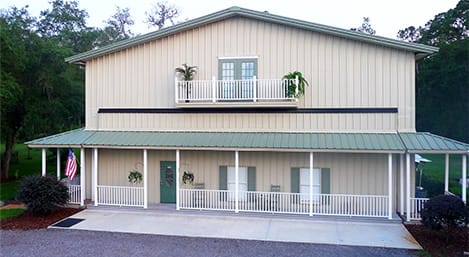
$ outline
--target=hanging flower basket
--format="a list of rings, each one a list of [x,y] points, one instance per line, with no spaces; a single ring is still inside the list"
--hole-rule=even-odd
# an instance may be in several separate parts
[[[137,184],[141,183],[143,178],[141,173],[137,170],[131,170],[129,173],[128,178],[129,182],[133,184]]]
[[[194,181],[194,174],[188,171],[184,171],[182,178],[183,183],[186,184],[190,184],[192,185]]]

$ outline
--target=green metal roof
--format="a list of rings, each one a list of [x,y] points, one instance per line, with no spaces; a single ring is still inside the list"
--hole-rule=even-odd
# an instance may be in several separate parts
[[[400,137],[401,137],[404,144],[409,152],[442,152],[440,153],[449,152],[469,152],[469,144],[468,144],[451,139],[425,132],[418,133],[400,133]]]
[[[469,151],[469,145],[461,142],[428,133],[298,133],[276,132],[189,132],[121,131],[91,131],[80,129],[30,141],[25,143],[31,147],[67,147],[128,148],[169,149],[211,149],[226,150],[230,149],[251,150],[282,150],[336,152],[397,152],[402,153],[406,151],[413,152],[444,152],[465,153]]]
[[[327,34],[349,39],[360,41],[413,52],[425,55],[431,54],[437,52],[438,48],[421,44],[410,43],[384,37],[376,36],[354,31],[319,24],[267,13],[236,7],[232,7],[202,17],[191,20],[165,28],[146,34],[135,37],[93,50],[75,55],[65,59],[66,62],[75,63],[83,62],[90,59],[141,44],[187,30],[233,17],[244,17],[282,25],[294,27]]]

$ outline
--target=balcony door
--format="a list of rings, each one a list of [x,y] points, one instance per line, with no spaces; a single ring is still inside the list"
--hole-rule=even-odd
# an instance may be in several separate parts
[[[235,101],[252,100],[254,97],[254,84],[252,80],[257,74],[257,58],[242,58],[238,59],[234,58],[219,58],[219,80],[221,80],[221,88],[219,88],[219,99],[230,101]]]

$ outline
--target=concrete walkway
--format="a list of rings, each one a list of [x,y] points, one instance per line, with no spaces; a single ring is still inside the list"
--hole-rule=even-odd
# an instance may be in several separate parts
[[[117,209],[87,209],[70,217],[84,220],[69,229],[98,231],[121,232],[192,237],[239,239],[253,240],[344,245],[398,248],[409,249],[421,249],[421,247],[403,226],[399,223],[361,222],[352,221],[318,220],[303,218],[298,219],[278,216],[268,216],[223,215],[223,213],[216,215],[195,211],[162,211],[158,212],[146,210],[133,211]]]

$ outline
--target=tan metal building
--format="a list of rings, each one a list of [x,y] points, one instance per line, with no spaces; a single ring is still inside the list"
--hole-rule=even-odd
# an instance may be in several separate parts
[[[86,66],[85,90],[86,122],[85,128],[27,142],[31,148],[81,148],[81,184],[71,187],[72,200],[82,204],[90,198],[95,204],[137,206],[147,208],[149,204],[175,203],[177,208],[327,215],[382,217],[392,219],[395,213],[406,214],[406,219],[417,218],[419,207],[425,199],[414,198],[414,175],[413,155],[418,152],[461,154],[463,158],[463,178],[466,177],[467,144],[427,133],[415,132],[415,61],[436,52],[438,48],[404,42],[236,7],[228,9],[68,58],[68,62]],[[174,70],[182,64],[197,66],[196,77],[190,81],[179,80]],[[298,91],[300,77],[285,79],[285,74],[299,70],[309,83],[302,94]],[[129,183],[128,175],[131,170],[143,174],[142,183]],[[467,197],[463,188],[463,201]]]

